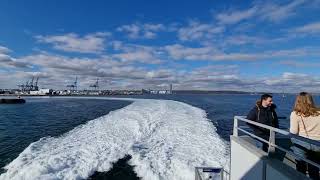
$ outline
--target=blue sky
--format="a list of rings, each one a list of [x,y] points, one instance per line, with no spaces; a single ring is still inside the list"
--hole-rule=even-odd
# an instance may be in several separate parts
[[[32,0],[34,1],[0,1],[0,88],[16,88],[18,84],[27,81],[33,76],[39,76],[41,87],[62,89],[78,75],[81,89],[86,89],[99,77],[103,89],[138,89],[144,88],[165,89],[171,82],[175,89],[230,90],[293,92],[303,90],[317,92],[320,86],[319,70],[320,66],[320,14],[320,0],[250,1],[152,1],[64,1],[60,0],[52,1]]]

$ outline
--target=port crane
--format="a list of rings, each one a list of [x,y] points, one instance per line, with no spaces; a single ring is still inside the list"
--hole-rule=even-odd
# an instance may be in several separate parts
[[[78,80],[76,75],[76,78],[74,82],[72,83],[74,84],[70,84],[66,86],[68,87],[70,91],[77,91],[77,86]]]
[[[97,78],[95,83],[89,86],[92,88],[96,91],[97,90],[99,90],[99,78]]]

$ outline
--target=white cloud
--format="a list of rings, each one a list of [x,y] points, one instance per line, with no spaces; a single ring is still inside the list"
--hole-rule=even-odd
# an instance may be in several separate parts
[[[104,44],[106,36],[110,36],[110,33],[104,32],[97,32],[99,33],[88,34],[82,37],[77,34],[73,33],[66,34],[62,35],[51,35],[45,36],[39,35],[34,37],[38,40],[38,42],[52,44],[55,49],[61,50],[69,52],[90,53],[100,53],[105,49]]]
[[[117,28],[117,30],[121,32],[125,32],[128,33],[128,37],[134,39],[135,39],[139,38],[140,32],[141,30],[139,26],[135,24],[131,24],[133,25],[124,25],[120,27]]]
[[[222,26],[217,26],[213,24],[203,24],[197,21],[190,21],[188,25],[188,26],[180,28],[178,31],[178,36],[180,40],[184,41],[188,41],[205,39],[209,39],[213,37],[214,37],[214,35],[221,33],[224,31],[224,27]]]
[[[65,89],[67,84],[73,80],[77,75],[79,79],[79,89],[88,89],[89,86],[98,76],[101,81],[101,89],[138,89],[145,88],[162,89],[167,88],[169,83],[173,83],[175,89],[230,90],[247,90],[270,91],[276,91],[281,92],[284,86],[287,92],[295,92],[301,90],[315,91],[320,84],[320,80],[310,75],[288,72],[284,73],[280,76],[275,76],[266,78],[250,77],[244,77],[240,74],[241,68],[236,65],[212,65],[196,68],[192,68],[187,71],[183,69],[158,67],[155,69],[150,70],[141,66],[137,66],[116,60],[113,57],[105,56],[98,58],[72,58],[68,57],[42,53],[18,58],[16,60],[22,63],[28,62],[33,66],[37,66],[37,72],[31,69],[21,70],[17,69],[10,72],[0,72],[0,86],[4,88],[9,86],[14,88],[18,84],[30,79],[33,76],[40,76],[40,86],[45,87],[59,89]],[[209,52],[210,49],[203,48],[202,52]]]
[[[136,66],[125,62],[120,62],[109,57],[91,58],[72,58],[64,56],[49,54],[38,54],[18,58],[20,62],[30,62],[33,66],[37,66],[37,72],[33,72],[33,70],[8,72],[8,76],[0,78],[5,82],[10,82],[9,76],[13,80],[13,84],[18,84],[30,79],[33,76],[40,76],[41,80],[41,87],[49,87],[59,89],[65,89],[66,84],[74,80],[75,76],[78,76],[81,89],[88,88],[89,84],[97,77],[103,82],[115,82],[112,87],[110,87],[110,84],[102,83],[101,87],[108,88],[119,88],[123,89],[130,88],[137,89],[146,87],[156,87],[161,81],[161,84],[169,80],[171,75],[174,71],[159,68],[154,70],[149,70],[140,66]],[[9,83],[6,84],[0,83],[1,88],[6,87]],[[128,87],[128,83],[135,86]],[[1,77],[1,70],[0,75]]]
[[[311,48],[306,47],[306,48],[289,49],[281,50],[265,51],[257,53],[233,52],[228,53],[221,51],[216,48],[211,46],[195,47],[188,47],[178,44],[170,45],[164,47],[164,49],[172,59],[181,60],[197,60],[220,61],[246,61],[259,60],[271,58],[279,58],[300,57],[308,55],[311,56],[320,56],[319,48],[315,47]]]
[[[189,72],[182,70],[164,68],[158,67],[155,69],[149,70],[140,66],[135,66],[127,63],[114,60],[114,57],[105,56],[98,58],[73,58],[57,55],[40,53],[38,54],[22,57],[16,60],[23,63],[29,62],[33,66],[37,66],[37,72],[31,69],[24,71],[17,70],[13,72],[5,72],[9,75],[5,76],[0,72],[2,82],[7,82],[4,84],[0,82],[1,88],[9,86],[14,87],[18,84],[30,79],[33,76],[39,76],[41,80],[39,86],[58,89],[65,89],[67,84],[75,79],[77,75],[79,79],[80,89],[87,88],[92,81],[97,77],[108,84],[101,83],[102,88],[115,89],[129,89],[152,88],[163,89],[170,83],[175,83],[175,86],[180,87],[180,88],[186,85],[191,89],[196,86],[201,86],[202,89],[209,88],[204,85],[213,80],[218,83],[226,83],[237,80],[235,73],[234,67],[214,66],[206,67],[201,69],[199,68]],[[199,80],[200,83],[191,84],[194,80]]]
[[[204,47],[196,48],[186,47],[182,45],[178,44],[173,44],[175,45],[169,45],[164,47],[164,48],[168,53],[171,58],[179,60],[180,59],[196,60],[196,59],[201,57],[202,56],[207,56],[217,51],[215,48],[211,47]],[[203,59],[202,57],[201,59]]]
[[[0,53],[1,53],[5,54],[10,52],[12,51],[8,48],[3,46],[0,46]]]
[[[277,37],[271,37],[259,35],[251,36],[241,34],[239,35],[233,35],[225,38],[221,43],[221,44],[226,45],[247,45],[251,44],[257,46],[265,45],[275,43],[281,43],[285,42],[285,43],[292,39],[292,37],[287,35],[285,35]]]
[[[22,62],[14,58],[7,54],[12,51],[11,50],[3,46],[0,46],[0,68],[5,68],[9,69],[14,68],[31,68],[31,65],[27,62]]]
[[[307,24],[301,27],[298,27],[292,30],[290,31],[294,33],[305,34],[320,34],[320,22],[315,22],[313,23]]]
[[[270,3],[262,4],[259,11],[258,11],[261,18],[264,19],[274,22],[279,22],[288,18],[295,15],[296,13],[297,8],[301,7],[301,6],[308,1],[305,0],[293,0],[293,1],[287,4],[279,5],[280,4]]]
[[[234,9],[223,12],[215,16],[217,21],[210,22],[190,21],[184,26],[180,24],[168,25],[152,23],[135,23],[121,26],[116,29],[122,35],[126,35],[133,40],[154,39],[162,32],[177,32],[178,39],[166,39],[163,43],[169,40],[173,43],[161,46],[152,46],[132,44],[114,39],[105,43],[109,33],[96,33],[81,35],[73,33],[59,35],[35,36],[39,42],[50,44],[56,49],[70,52],[91,53],[97,54],[96,58],[87,57],[83,54],[73,57],[69,54],[65,56],[38,51],[31,55],[15,58],[9,55],[10,50],[0,45],[0,81],[4,81],[10,84],[12,79],[16,81],[23,81],[35,74],[40,76],[44,80],[40,83],[46,87],[63,88],[70,81],[74,80],[75,76],[79,77],[82,88],[88,88],[88,85],[98,77],[103,82],[109,82],[101,88],[115,89],[165,88],[169,83],[174,83],[175,89],[232,90],[258,90],[263,91],[267,88],[277,91],[281,91],[283,86],[290,91],[296,91],[297,85],[312,90],[316,84],[320,85],[320,80],[309,75],[289,72],[266,78],[253,76],[252,74],[244,75],[246,71],[244,66],[254,64],[258,67],[263,65],[257,61],[269,62],[303,68],[308,67],[318,67],[316,63],[310,63],[287,61],[277,61],[281,59],[292,59],[320,56],[320,47],[302,47],[294,49],[287,49],[269,50],[266,46],[250,49],[246,45],[260,45],[273,42],[283,42],[287,37],[281,36],[277,38],[267,32],[252,33],[247,31],[248,29],[261,30],[255,26],[256,21],[273,22],[280,22],[297,14],[299,6],[304,6],[307,2],[303,0],[293,0],[286,4],[279,2],[267,2],[255,3],[247,9],[238,10]],[[310,33],[314,34],[319,32],[319,22],[296,28],[291,32],[305,34]],[[239,66],[226,65],[231,63],[222,61],[232,61],[237,62],[242,61]],[[177,60],[204,61],[200,63],[181,61]],[[105,51],[105,45],[111,48],[109,52]],[[194,63],[203,66],[198,68],[193,67]],[[253,20],[245,24],[241,23],[247,20]],[[236,48],[228,46],[236,44]],[[1,77],[7,73],[8,77]],[[199,41],[194,43],[189,41]],[[311,80],[303,81],[310,78]],[[238,27],[238,31],[234,29]]]
[[[316,82],[312,77],[306,74],[299,73],[285,72],[279,77],[275,78],[266,80],[265,83],[268,85],[288,86],[292,86],[303,87],[303,85],[305,85],[309,86],[313,84],[313,81]]]
[[[247,9],[243,10],[232,10],[228,12],[224,12],[216,15],[215,17],[221,25],[222,24],[235,24],[245,20],[252,19],[254,18],[259,20],[265,20],[273,22],[279,22],[289,18],[290,17],[295,15],[298,8],[307,3],[307,1],[305,0],[294,0],[287,4],[279,4],[272,2],[264,2],[254,3],[253,6]]]
[[[264,54],[266,54],[268,58],[269,57],[285,57],[283,58],[296,57],[313,56],[320,56],[320,47],[314,46],[316,47],[304,47],[292,49],[284,49],[269,51],[265,51]]]
[[[269,39],[261,37],[250,36],[244,35],[234,35],[229,37],[228,37],[223,40],[222,44],[231,45],[239,45],[256,44],[261,44],[271,42],[277,41],[277,39]]]
[[[162,62],[160,55],[161,55],[161,51],[156,47],[139,45],[131,44],[124,44],[123,42],[119,41],[113,41],[115,42],[111,42],[111,44],[116,51],[120,51],[118,54],[118,52],[111,55],[110,56],[115,59],[122,61],[120,62],[132,63],[137,62],[147,64],[161,64]]]
[[[147,79],[162,78],[167,78],[165,79],[172,77],[173,73],[172,70],[164,69],[160,69],[158,70],[152,70],[148,72],[147,71],[146,77]]]
[[[29,64],[24,62],[20,62],[14,59],[8,55],[4,54],[0,54],[0,68],[28,68],[29,66]]]
[[[217,15],[216,14],[216,19],[222,24],[234,24],[247,19],[251,18],[256,15],[258,9],[259,8],[255,7],[248,8],[250,9],[239,11],[241,10],[232,11],[228,13],[221,13]]]
[[[281,77],[270,79],[269,79],[264,82],[268,85],[281,85],[283,86],[289,83],[292,83],[292,81],[295,81],[299,79],[303,79],[307,77],[307,75],[303,74],[297,74],[289,72],[284,72],[286,73],[283,73]]]
[[[258,54],[235,53],[225,53],[213,47],[208,46],[202,47],[190,48],[192,47],[187,47],[177,44],[173,45],[170,45],[165,47],[165,49],[168,53],[171,58],[178,60],[200,60],[219,61],[223,61],[236,60],[240,61],[245,60],[245,61],[250,60],[255,60],[259,58]]]
[[[29,62],[39,67],[41,71],[46,72],[65,74],[66,73],[74,75],[75,74],[79,74],[91,76],[102,76],[105,74],[100,70],[106,69],[110,70],[110,68],[125,65],[122,63],[114,60],[110,58],[105,56],[98,58],[82,58],[74,57],[74,58],[58,55],[49,54],[45,54],[41,53],[41,54],[32,55],[19,58],[20,62]]]
[[[161,63],[161,60],[157,59],[152,52],[148,51],[141,50],[139,51],[131,52],[127,52],[113,55],[113,57],[119,59],[124,62],[139,62],[149,64],[157,64]]]
[[[289,72],[284,72],[281,76],[275,77],[270,77],[266,80],[263,83],[267,86],[273,89],[274,91],[279,92],[299,92],[303,91],[314,92],[319,92],[318,88],[320,84],[320,80],[318,77],[308,74]]]
[[[143,25],[143,26],[146,32],[147,31],[158,31],[165,30],[165,28],[163,24],[147,24],[149,23]]]
[[[195,20],[189,21],[187,25],[181,26],[177,29],[178,38],[183,42],[192,41],[196,41],[202,45],[207,45],[214,44],[215,46],[240,45],[244,45],[249,44],[258,45],[270,43],[286,42],[296,37],[286,34],[276,37],[268,37],[266,32],[259,32],[260,28],[255,26],[259,23],[264,23],[268,22],[277,23],[281,22],[302,12],[301,8],[315,8],[310,6],[315,2],[312,0],[309,1],[305,0],[292,0],[286,3],[274,1],[254,1],[251,6],[245,9],[235,9],[233,6],[231,9],[218,13],[214,14],[214,21],[205,23]],[[319,28],[318,24],[311,24],[298,30],[298,31],[303,32],[310,30],[312,31],[308,33],[317,33]],[[255,37],[251,35],[253,29],[257,30],[259,35]],[[286,33],[281,31],[278,33]],[[233,24],[232,28],[229,27]],[[271,25],[275,26],[277,25],[273,24]]]
[[[160,31],[164,31],[165,30],[165,26],[162,24],[155,24],[145,23],[147,24],[134,23],[136,24],[124,25],[117,28],[117,31],[127,33],[128,37],[132,39],[152,39],[156,38],[157,34],[156,33]]]
[[[303,61],[289,60],[285,60],[281,61],[277,64],[283,65],[295,67],[300,68],[318,68],[320,67],[320,63],[316,63]]]

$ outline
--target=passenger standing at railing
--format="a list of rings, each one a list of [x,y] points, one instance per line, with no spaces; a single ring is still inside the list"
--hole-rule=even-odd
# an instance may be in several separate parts
[[[273,100],[271,95],[269,94],[265,94],[263,95],[262,95],[260,100],[256,102],[256,104],[247,115],[247,119],[260,123],[274,127],[278,128],[279,126],[277,114],[275,110],[277,106],[273,104]],[[270,134],[269,130],[264,128],[258,127],[254,125],[248,124],[254,131],[255,135],[264,139],[268,141],[269,139]],[[258,141],[257,142],[257,146],[261,147],[262,146],[263,151],[268,152],[268,144],[264,142]]]
[[[320,141],[320,109],[316,107],[312,97],[309,93],[301,92],[297,97],[295,103],[293,111],[290,117],[290,131],[292,134],[296,134],[310,139]],[[292,138],[293,147],[291,148],[297,155],[308,159],[320,165],[320,147]],[[309,173],[310,178],[315,179],[319,179],[319,168],[305,162],[298,158],[296,159],[297,163],[296,166],[297,170],[305,174],[306,174],[307,168]]]

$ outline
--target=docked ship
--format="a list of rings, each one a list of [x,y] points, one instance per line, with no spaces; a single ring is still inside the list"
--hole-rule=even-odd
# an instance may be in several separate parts
[[[10,98],[12,99],[4,98],[2,99],[0,99],[0,104],[21,104],[26,103],[26,100],[25,99],[17,98],[12,98],[14,99]]]

